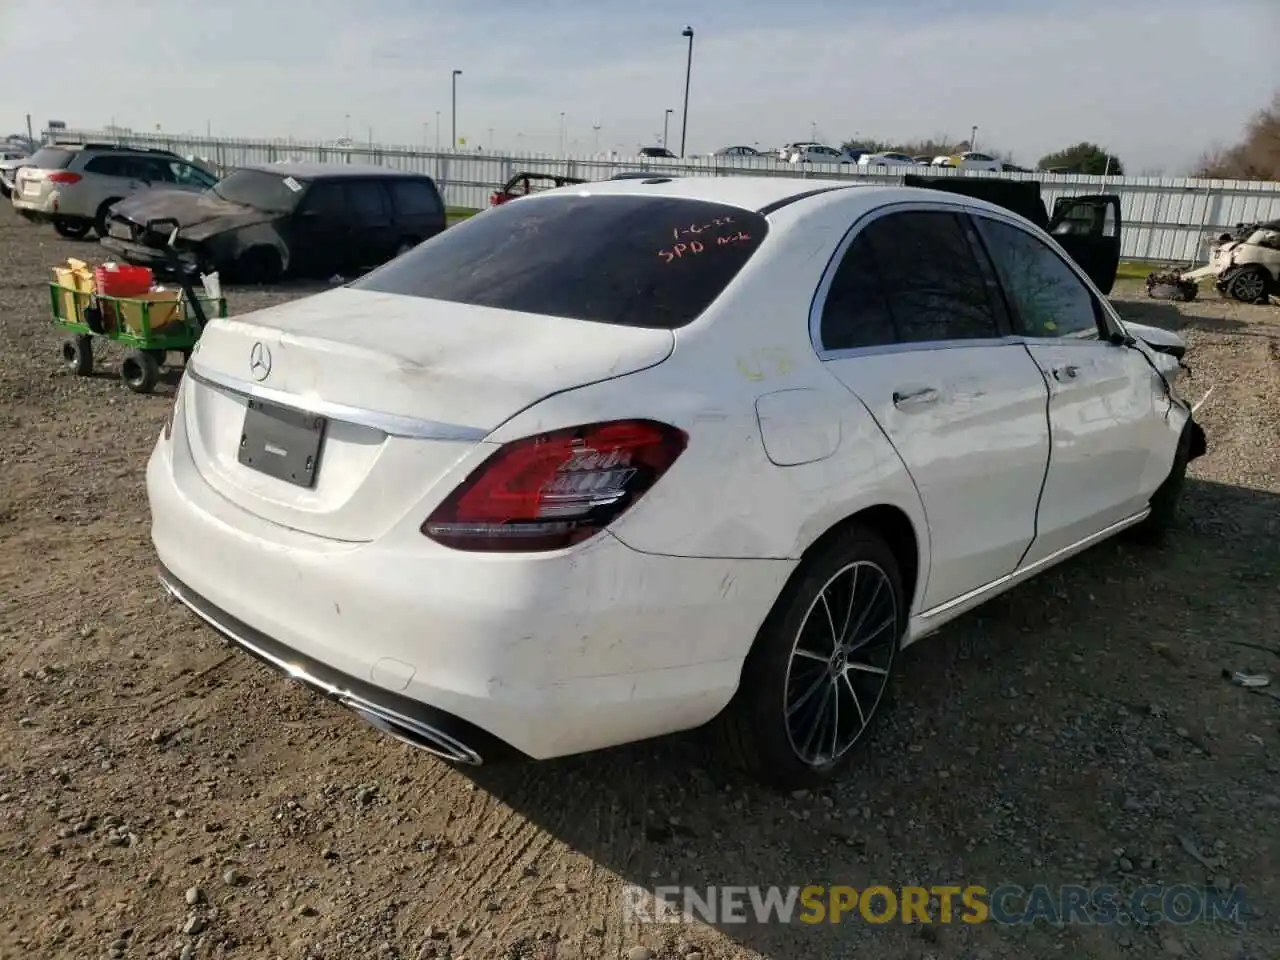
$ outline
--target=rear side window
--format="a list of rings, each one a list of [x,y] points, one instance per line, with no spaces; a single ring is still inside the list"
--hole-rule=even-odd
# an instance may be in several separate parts
[[[865,232],[858,235],[849,247],[834,276],[826,298],[821,319],[821,341],[825,350],[840,350],[896,343],[897,335],[889,305]]]
[[[107,176],[120,177],[130,176],[130,172],[125,169],[125,159],[115,155],[100,155],[91,158],[85,164],[84,170],[90,173]]]
[[[353,180],[345,184],[347,199],[353,220],[363,223],[379,223],[386,222],[388,218],[385,194],[380,182],[373,180]]]
[[[588,196],[565,194],[537,197],[495,207],[449,229],[352,284],[352,288],[626,326],[674,329],[693,321],[723,292],[763,241],[769,226],[763,216],[743,208],[681,198],[642,196]]]
[[[58,170],[67,168],[75,156],[74,152],[60,148],[46,147],[38,150],[30,159],[30,165],[37,169]]]
[[[959,216],[946,211],[913,211],[886,215],[870,223],[852,243],[836,273],[822,311],[821,340],[827,351],[894,343],[913,343],[988,338],[1001,335],[988,279],[975,254],[974,243]]]
[[[435,188],[428,180],[396,179],[388,182],[396,214],[407,217],[436,215],[443,212],[443,205]]]

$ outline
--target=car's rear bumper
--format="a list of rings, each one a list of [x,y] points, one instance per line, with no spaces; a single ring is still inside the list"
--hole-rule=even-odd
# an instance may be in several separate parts
[[[471,764],[527,759],[527,755],[471,723],[454,716],[342,672],[286,646],[215,606],[186,585],[161,564],[160,581],[166,590],[230,642],[284,675],[351,709],[382,732],[455,762]]]
[[[721,711],[736,690],[743,657],[795,563],[775,560],[716,560],[657,556],[633,550],[606,533],[584,549],[525,558],[450,551],[425,541],[340,543],[281,527],[247,512],[210,488],[197,473],[179,409],[170,439],[160,439],[146,471],[153,541],[172,593],[239,645],[346,704],[388,731],[425,747],[459,744],[480,758],[523,754],[538,759],[583,752],[700,726]]]
[[[16,211],[30,219],[42,222],[50,221],[57,217],[62,217],[58,194],[55,192],[39,197],[24,196],[20,190],[14,189],[11,198],[11,202]],[[75,219],[70,216],[66,219]]]

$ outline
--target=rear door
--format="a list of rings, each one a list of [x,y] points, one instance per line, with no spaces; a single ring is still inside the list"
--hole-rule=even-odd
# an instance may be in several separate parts
[[[399,243],[389,197],[382,181],[375,179],[353,179],[344,182],[349,220],[349,244],[344,253],[344,266],[353,271],[381,264],[393,257]]]
[[[425,178],[398,178],[387,181],[392,201],[393,215],[398,228],[397,246],[402,242],[417,243],[435,236],[446,227],[446,219],[444,203],[433,183]]]
[[[104,153],[89,158],[84,165],[84,172],[91,180],[92,199],[88,201],[96,209],[84,211],[86,215],[94,215],[98,204],[111,199],[125,199],[149,185],[145,176],[146,171],[140,158]]]
[[[1045,381],[1021,344],[1009,338],[996,280],[978,256],[972,228],[960,213],[920,206],[890,209],[860,229],[817,294],[814,321],[824,366],[864,405],[893,444],[918,489],[927,517],[932,559],[924,600],[926,610],[943,604],[1012,572],[1034,539],[1037,502],[1049,455]]]
[[[1115,283],[1121,251],[1121,217],[1120,198],[1116,194],[1062,198],[1056,201],[1047,229],[1056,240],[1080,266],[1102,293],[1109,294]]]
[[[1036,539],[1024,562],[1035,563],[1139,512],[1168,470],[1176,438],[1156,404],[1161,392],[1158,375],[1139,351],[1109,342],[1105,308],[1062,256],[1047,243],[1019,225],[974,212],[974,220],[1003,285],[1014,326],[1048,385],[1052,452],[1040,502]]]
[[[312,183],[293,217],[292,235],[289,245],[292,270],[302,274],[327,275],[341,267],[344,251],[349,243],[349,217],[346,194],[341,181],[328,180]]]

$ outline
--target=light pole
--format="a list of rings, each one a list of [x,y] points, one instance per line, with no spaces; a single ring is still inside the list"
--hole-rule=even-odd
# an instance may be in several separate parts
[[[688,38],[688,47],[683,115],[682,120],[681,149],[681,158],[685,156],[687,129],[689,96],[694,34],[693,26],[687,25],[683,28],[681,36]]]
[[[440,143],[441,133],[441,111],[437,110],[435,113],[436,125],[436,153],[440,153],[441,141]]]
[[[673,109],[669,108],[664,111],[664,121],[661,145],[665,148],[668,144],[668,126],[670,118],[674,111]]]
[[[566,153],[566,143],[567,131],[566,114],[563,110],[560,114],[560,154],[563,158]]]
[[[430,126],[429,122],[423,122],[423,151],[425,154],[428,150],[428,131]]]
[[[977,139],[978,126],[974,125],[971,129],[971,135],[969,148],[970,152],[976,152],[977,148]]]
[[[599,154],[599,137],[602,126],[599,122],[592,125],[594,138],[593,141],[593,153]]]
[[[452,70],[452,137],[451,150],[457,150],[457,79],[463,72],[459,69]]]
[[[345,139],[349,141],[350,139],[350,115],[348,112],[345,116]]]

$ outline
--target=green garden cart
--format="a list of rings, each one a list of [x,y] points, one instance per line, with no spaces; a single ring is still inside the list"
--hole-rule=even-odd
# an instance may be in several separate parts
[[[129,348],[120,366],[122,380],[135,393],[151,393],[171,353],[181,352],[185,364],[210,317],[227,317],[227,305],[224,297],[211,298],[193,287],[197,268],[182,263],[174,253],[171,259],[180,289],[128,297],[106,296],[96,293],[84,272],[59,268],[49,286],[53,323],[70,334],[61,347],[62,362],[79,377],[92,375],[94,363],[93,338],[112,340]],[[172,252],[177,230],[176,222],[166,249]],[[166,224],[167,220],[148,223],[148,229]]]

